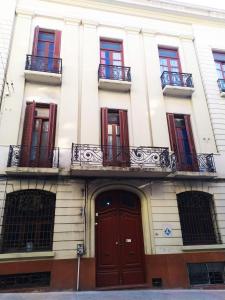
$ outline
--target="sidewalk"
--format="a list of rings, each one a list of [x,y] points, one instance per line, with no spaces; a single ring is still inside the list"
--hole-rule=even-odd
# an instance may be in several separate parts
[[[104,300],[167,300],[225,300],[225,290],[161,290],[126,290],[124,291],[103,291],[97,292],[93,291],[87,292],[65,292],[43,293],[14,293],[0,294],[0,300]]]

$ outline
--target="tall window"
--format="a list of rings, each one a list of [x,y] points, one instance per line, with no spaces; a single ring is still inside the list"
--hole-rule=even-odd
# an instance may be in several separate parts
[[[127,111],[123,110],[117,110],[102,108],[101,112],[102,124],[102,137],[103,157],[105,165],[118,165],[116,166],[125,165],[129,165],[129,139],[128,130]]]
[[[16,252],[20,251],[24,252],[29,251],[43,251],[52,249],[54,223],[55,209],[55,194],[40,190],[25,190],[8,194],[6,199],[2,229],[2,252]]]
[[[171,148],[174,152],[176,156],[177,162],[177,169],[183,171],[199,171],[197,157],[194,140],[192,132],[192,128],[191,124],[190,115],[180,115],[168,113],[167,117],[169,132]]]
[[[31,64],[30,68],[33,70],[47,72],[59,73],[59,68],[61,67],[61,63],[59,59],[60,55],[61,37],[61,31],[55,30],[41,29],[38,25],[35,29],[33,45],[32,58]]]
[[[213,54],[215,62],[218,78],[219,79],[225,79],[225,53],[215,52],[213,52]]]
[[[160,67],[162,74],[164,71],[173,72],[181,72],[181,67],[178,54],[178,50],[174,49],[159,48]]]
[[[51,167],[52,165],[54,144],[55,136],[56,118],[56,114],[57,106],[54,104],[44,104],[32,102],[27,104],[25,115],[23,134],[22,143],[22,151],[20,164],[21,166],[36,167]]]
[[[121,68],[123,65],[123,47],[122,42],[117,41],[105,40],[101,40],[100,43],[100,67],[101,75],[100,73],[101,78],[111,79],[115,79],[119,80],[123,79],[125,75],[123,69]]]
[[[217,227],[215,214],[212,197],[211,195],[207,193],[194,191],[187,192],[181,193],[177,195],[178,207],[180,219],[183,241],[183,245],[203,245],[220,243],[220,239]]]
[[[41,29],[38,25],[35,29],[34,35],[33,48],[32,54],[34,55],[48,57],[58,57],[60,56],[61,36],[61,31],[55,30]]]

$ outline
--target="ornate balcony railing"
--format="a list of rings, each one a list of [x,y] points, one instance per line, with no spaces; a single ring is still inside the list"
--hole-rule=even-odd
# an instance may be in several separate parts
[[[51,73],[60,74],[62,73],[62,59],[60,58],[45,57],[41,56],[27,55],[26,58],[26,64],[25,69],[28,70],[42,72],[47,72]]]
[[[170,162],[171,162],[169,153],[168,148],[158,147],[119,147],[107,146],[84,144],[76,144],[72,143],[72,150],[71,165],[73,166],[77,165],[82,166],[111,166],[126,167],[155,168],[170,168]]]
[[[107,79],[114,80],[127,81],[131,81],[131,76],[130,67],[119,66],[113,65],[109,65],[101,64],[99,65],[98,74],[98,79]]]
[[[221,92],[225,92],[225,80],[223,79],[218,79],[217,81],[220,91]]]
[[[192,74],[186,73],[182,73],[174,72],[164,71],[161,76],[161,80],[162,88],[163,88],[167,85],[173,86],[184,87],[189,87],[193,88]]]
[[[58,168],[59,166],[59,149],[58,147],[51,149],[47,147],[31,147],[19,145],[10,145],[9,150],[7,167],[32,167],[53,168]]]
[[[179,162],[177,158],[175,153],[174,152],[171,156],[171,167],[173,171],[192,171],[204,173],[204,172],[215,173],[216,169],[214,159],[214,155],[212,154],[206,154],[200,153],[199,155],[198,153],[196,157],[193,157],[193,155],[182,155],[181,161]]]

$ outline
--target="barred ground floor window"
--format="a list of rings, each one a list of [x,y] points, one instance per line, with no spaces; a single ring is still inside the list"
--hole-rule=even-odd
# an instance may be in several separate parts
[[[4,213],[1,231],[1,253],[14,252],[44,251],[52,250],[53,238],[56,196],[53,193],[41,190],[24,190],[7,194],[5,204]]]
[[[214,244],[221,243],[221,241],[217,225],[216,216],[212,195],[208,193],[196,191],[187,191],[189,192],[184,192],[177,195],[178,207],[180,219],[183,241],[183,245],[199,245]]]

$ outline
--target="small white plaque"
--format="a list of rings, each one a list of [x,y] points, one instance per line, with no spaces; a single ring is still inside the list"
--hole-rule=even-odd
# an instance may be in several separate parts
[[[172,229],[170,225],[164,225],[163,230],[163,235],[166,237],[172,237]]]

